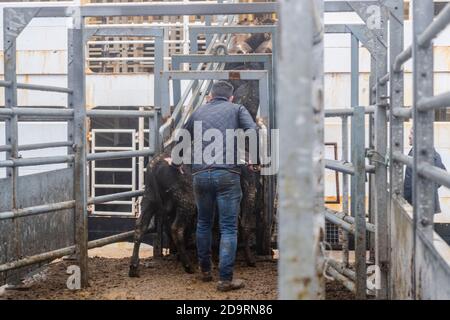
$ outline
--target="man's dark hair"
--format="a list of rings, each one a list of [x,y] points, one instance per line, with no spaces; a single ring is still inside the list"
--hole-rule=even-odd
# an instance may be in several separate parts
[[[218,97],[229,98],[233,95],[234,89],[233,85],[226,81],[218,81],[213,84],[211,91],[211,95],[213,98]]]

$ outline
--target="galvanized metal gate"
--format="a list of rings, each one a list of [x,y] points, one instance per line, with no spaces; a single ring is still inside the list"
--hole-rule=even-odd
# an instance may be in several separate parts
[[[365,298],[367,294],[375,294],[380,299],[449,299],[448,287],[438,285],[450,281],[449,247],[433,231],[433,196],[434,182],[450,188],[450,175],[433,165],[434,146],[433,139],[434,110],[450,106],[450,97],[448,93],[433,97],[433,62],[432,41],[450,22],[450,3],[446,6],[434,20],[433,0],[414,0],[412,4],[414,29],[412,46],[403,51],[404,0],[372,1],[318,1],[302,0],[297,2],[281,1],[280,8],[281,40],[280,47],[284,54],[279,57],[278,89],[280,120],[282,148],[288,154],[282,158],[280,177],[280,233],[284,235],[280,241],[280,286],[282,298],[321,298],[321,292],[315,284],[320,282],[322,269],[355,292],[358,298]],[[348,249],[343,250],[343,263],[324,256],[324,264],[316,240],[314,216],[321,211],[321,205],[313,200],[322,197],[322,179],[314,175],[314,168],[321,165],[322,159],[314,153],[323,142],[313,140],[313,134],[323,126],[323,118],[313,122],[315,114],[319,119],[322,109],[322,101],[314,90],[313,84],[318,75],[310,63],[313,52],[320,49],[322,32],[350,32],[352,36],[352,109],[324,110],[325,117],[342,117],[343,161],[325,160],[324,167],[344,173],[343,212],[325,211],[325,218],[355,236],[355,268],[348,268]],[[358,100],[358,40],[371,52],[370,106],[360,107]],[[356,12],[365,25],[322,26],[322,12]],[[412,57],[414,62],[414,108],[404,108],[404,83],[402,65]],[[414,157],[404,156],[403,151],[403,121],[412,117],[414,124]],[[405,164],[413,169],[414,181],[414,207],[410,206],[403,198],[403,172]],[[364,200],[366,173],[370,173],[369,184],[369,213],[367,217]],[[351,163],[348,162],[348,117],[352,117]],[[369,146],[364,145],[364,113],[369,117]],[[369,246],[372,256],[366,259],[366,232],[374,233]],[[303,30],[304,39],[294,44],[290,40],[296,30]],[[366,283],[368,268],[375,271],[375,283]],[[352,187],[349,195],[347,188],[346,175],[352,175]],[[302,134],[299,141],[288,140],[295,132]],[[293,175],[291,168],[296,165],[303,168]],[[295,268],[295,261],[303,261],[301,268]],[[351,207],[347,204],[351,195]],[[388,120],[390,133],[388,141]]]
[[[15,228],[14,238],[3,239],[0,258],[0,274],[26,266],[33,266],[65,255],[76,254],[81,272],[81,286],[86,287],[88,283],[87,249],[100,246],[129,238],[135,232],[131,231],[89,242],[87,238],[87,204],[96,204],[142,196],[143,190],[130,191],[88,198],[87,189],[87,162],[94,161],[152,156],[158,150],[161,141],[157,132],[161,122],[159,88],[161,82],[158,78],[164,66],[163,29],[145,27],[139,28],[106,27],[85,28],[83,20],[87,17],[112,16],[142,16],[225,15],[259,13],[272,13],[277,10],[274,3],[255,4],[148,4],[124,6],[107,5],[71,6],[4,8],[5,80],[0,81],[0,86],[5,87],[6,105],[4,110],[0,110],[0,116],[6,118],[6,146],[0,146],[0,150],[7,152],[6,161],[0,161],[0,167],[8,167],[8,178],[2,183],[9,193],[2,193],[6,207],[0,213],[1,220],[10,220],[0,226],[9,232]],[[155,111],[147,111],[85,110],[84,45],[92,35],[109,36],[113,35],[155,37],[156,60],[155,65]],[[17,83],[16,75],[16,39],[31,20],[40,17],[73,17],[74,27],[68,31],[68,88]],[[105,152],[88,154],[86,121],[87,117],[124,117],[149,118],[150,150]],[[23,195],[27,200],[30,193],[21,189],[21,180],[25,181],[23,187],[33,186],[30,177],[18,178],[18,167],[45,164],[49,163],[68,163],[69,168],[63,173],[50,173],[48,179],[36,178],[48,185],[56,186],[54,180],[65,181],[60,177],[65,174],[74,188],[64,188],[65,192],[59,192],[61,198],[49,199],[47,195],[39,195],[39,203],[22,201],[18,198]],[[30,146],[18,146],[17,122],[27,116],[43,119],[51,118],[67,122],[68,132],[68,141]],[[23,108],[17,105],[17,89],[34,90],[64,93],[68,95],[68,107],[63,109]],[[19,159],[18,151],[22,148],[33,149],[48,148],[58,146],[68,146],[68,156],[25,159]],[[29,216],[38,216],[46,219],[35,224],[34,241],[38,246],[30,251],[21,250],[28,240],[22,235],[25,230],[16,227]],[[61,239],[61,243],[53,242],[54,246],[50,247],[37,240],[46,238]],[[63,221],[54,220],[50,212],[63,219],[62,210],[68,210],[69,217]],[[46,229],[45,224],[59,223],[64,230]],[[11,250],[10,245],[16,246],[16,250]]]
[[[119,189],[123,191],[135,191],[138,189],[136,185],[138,182],[136,178],[137,171],[135,159],[127,159],[128,164],[117,167],[112,167],[108,165],[103,165],[101,160],[91,161],[91,196],[112,194],[106,190]],[[91,129],[92,136],[91,149],[92,154],[104,152],[121,151],[138,151],[136,137],[136,129]],[[134,196],[129,200],[118,200],[107,202],[100,205],[104,208],[100,210],[96,205],[92,205],[92,209],[91,214],[98,215],[112,215],[135,216],[137,207]],[[108,140],[112,142],[112,145],[107,145]],[[102,184],[99,180],[106,181]],[[114,143],[118,141],[126,143]],[[103,140],[103,144],[98,142]]]

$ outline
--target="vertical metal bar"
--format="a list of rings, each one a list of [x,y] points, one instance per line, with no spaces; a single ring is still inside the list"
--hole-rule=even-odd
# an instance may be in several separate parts
[[[198,53],[198,35],[196,31],[195,33],[195,29],[191,29],[189,30],[190,48],[190,54],[193,54]],[[195,69],[194,66],[193,69]]]
[[[278,128],[277,116],[276,108],[277,102],[277,92],[276,87],[277,85],[274,77],[275,77],[277,71],[277,67],[278,61],[277,57],[279,45],[279,41],[278,40],[279,36],[278,31],[272,33],[272,52],[271,73],[271,77],[272,79],[271,84],[273,107],[273,126],[274,128]]]
[[[356,299],[365,299],[367,286],[366,281],[366,223],[365,200],[365,114],[364,107],[355,107],[352,122],[351,138],[352,150],[352,162],[355,170],[355,174],[352,178],[352,191],[351,195],[352,211],[355,218],[355,260],[356,282]]]
[[[359,106],[359,42],[357,38],[354,34],[351,34],[351,106],[354,107]]]
[[[73,34],[69,28],[68,30],[68,57],[67,84],[68,88],[73,87],[75,79],[74,78],[74,71],[72,67],[72,63],[74,59],[74,54],[75,54],[73,46]],[[67,141],[74,141],[74,122],[72,118],[67,121]],[[70,110],[74,108],[74,103],[73,92],[68,94],[67,101],[67,106]],[[67,147],[67,155],[74,154],[73,146],[69,146],[71,147]],[[73,168],[73,163],[68,163],[68,168]]]
[[[173,103],[175,107],[179,102],[181,98],[181,80],[177,79],[175,80],[173,80],[173,86],[172,84],[173,90]],[[181,70],[181,64],[178,59],[174,59],[174,57],[172,57],[172,70]]]
[[[213,34],[211,34],[207,33],[206,35],[205,33],[206,47],[207,48],[208,48],[213,38]],[[210,15],[206,16],[205,17],[205,25],[207,26],[211,26],[212,20],[212,16]]]
[[[261,221],[261,226],[262,232],[257,234],[258,244],[258,254],[267,256],[271,254],[271,238],[270,234],[271,228],[270,229],[274,205],[273,180],[274,179],[273,175],[266,175],[262,177],[264,191],[263,200],[264,205],[263,214],[263,221]],[[268,122],[268,126],[270,129],[270,105],[268,77],[264,77],[259,80],[260,113],[260,116]],[[267,138],[268,146],[271,146],[273,142],[270,138],[270,130]],[[276,156],[272,151],[272,157]],[[269,147],[268,150],[274,150]]]
[[[369,187],[368,185],[369,197],[368,196],[369,206],[368,211],[369,217],[369,223],[375,224],[376,201],[375,192],[375,176],[371,174],[369,177]],[[376,80],[376,60],[374,54],[371,57],[371,68],[369,80],[369,105],[376,105],[376,90],[373,90]],[[369,114],[369,149],[374,151],[375,147],[375,118],[374,114]],[[369,260],[371,263],[375,263],[375,236],[370,234],[369,241]],[[375,165],[371,159],[368,164]]]
[[[359,42],[357,37],[352,33],[350,37],[351,39],[351,107],[354,108],[359,106]],[[347,266],[349,262],[349,253],[348,249],[349,243],[349,233],[343,230],[344,240],[343,257],[343,261]],[[347,145],[346,148],[345,160],[348,160],[348,121],[346,117],[343,121],[345,121],[346,132],[344,132],[344,128],[342,128],[343,132],[343,144],[344,142],[344,137]],[[348,193],[348,177],[347,175],[343,175],[343,183],[347,185],[344,186],[345,192]],[[347,195],[346,202],[343,206],[344,212],[348,215],[348,194]],[[351,215],[355,216],[355,211],[351,210]]]
[[[161,73],[164,69],[164,51],[165,53],[164,33],[162,37],[155,37],[155,51],[154,56],[155,60],[154,65],[154,106],[161,107],[161,92],[160,88],[161,84]],[[164,28],[163,31],[164,32]]]
[[[145,118],[139,118],[138,121],[138,150],[144,150],[145,148]],[[145,164],[144,157],[139,157],[138,160],[138,190],[143,190],[145,187],[144,179],[145,173],[144,175]],[[141,211],[140,209],[140,205],[136,207],[138,208],[137,215],[140,215]],[[140,107],[138,111],[144,111],[144,107]],[[150,123],[153,121],[149,121],[149,130],[150,128]],[[149,133],[149,137],[150,139],[150,135]],[[150,140],[148,140],[149,142],[150,144]],[[134,204],[134,199],[133,202]]]
[[[387,100],[388,88],[386,83],[382,84],[379,80],[387,73],[387,49],[383,44],[381,40],[377,36],[377,40],[376,48],[377,52],[376,63],[376,84],[377,88],[376,95],[375,126],[375,145],[377,161],[375,163],[376,172],[375,177],[376,190],[375,188],[376,205],[375,224],[376,224],[375,243],[375,261],[380,271],[380,288],[377,292],[377,299],[387,299],[388,285],[388,276],[387,278],[389,258],[388,223],[387,165],[383,162],[387,156]],[[383,39],[387,40],[387,12],[386,7],[381,7],[381,28],[379,36]]]
[[[325,114],[324,113],[324,25],[323,21],[324,1],[313,1],[313,10],[312,14],[315,22],[313,54],[313,86],[312,99],[314,132],[313,151],[313,175],[315,191],[314,217],[315,221],[314,232],[316,239],[320,239],[320,230],[325,230],[325,211],[324,200],[325,196],[324,183],[324,173],[325,169],[324,160],[325,156],[324,125]],[[312,283],[316,291],[316,298],[325,299],[325,280],[320,276],[318,279],[313,279]],[[316,258],[316,265],[324,265],[324,258],[322,251],[318,250]],[[324,270],[318,270],[318,274],[324,274]]]
[[[390,8],[390,60],[390,119],[390,159],[393,159],[393,153],[398,152],[403,154],[403,148],[404,126],[403,119],[394,116],[394,110],[403,107],[404,101],[404,76],[403,71],[395,72],[393,64],[396,58],[404,50],[404,5],[403,0],[396,0],[393,7]],[[403,194],[403,164],[391,160],[390,177],[390,184],[391,196]],[[394,283],[389,280],[389,289],[388,296],[390,298]]]
[[[163,253],[163,221],[162,210],[159,210],[157,215],[155,217],[155,222],[157,233],[156,237],[154,240],[154,249],[153,251],[154,257],[162,257]],[[154,124],[155,130],[154,134],[153,143],[155,147],[155,154],[158,154],[161,150],[161,146],[162,140],[159,133],[159,129],[161,122],[161,107],[155,107],[155,111],[156,113],[154,117]],[[168,81],[164,81],[162,87],[167,83],[168,85]],[[164,92],[162,96],[165,96]]]
[[[4,43],[4,80],[8,81],[12,84],[5,88],[5,108],[11,108],[17,107],[17,85],[16,62],[16,42],[17,36],[14,23],[14,11],[4,9],[3,31]],[[15,115],[5,120],[5,142],[11,146],[10,150],[6,151],[6,159],[15,159],[19,158],[18,149],[18,117]],[[13,210],[19,207],[17,191],[19,171],[17,167],[6,168],[7,179],[9,179],[12,196],[10,200],[10,209]],[[21,234],[20,219],[13,219],[14,235],[14,255],[16,259],[21,259],[22,255]],[[15,278],[11,279],[15,282],[19,282],[19,278]]]
[[[433,96],[433,45],[431,44],[425,47],[420,47],[417,42],[419,36],[433,20],[434,14],[434,8],[432,0],[413,1],[413,83],[414,89],[413,116],[414,134],[413,153],[414,157],[413,166],[413,197],[414,219],[414,257],[417,255],[416,244],[419,231],[432,242],[434,205],[434,182],[418,175],[418,166],[423,163],[434,164],[434,130],[433,126],[434,120],[434,111],[419,111],[417,108],[417,103],[421,98]],[[415,273],[414,285],[415,289],[414,294],[416,299],[420,294],[420,283],[416,280],[419,272],[416,259],[414,263]]]
[[[348,125],[348,116],[343,116],[342,119],[342,160],[347,162],[349,159],[349,148]],[[348,193],[349,177],[347,174],[343,174],[343,182],[342,205],[343,213],[347,215],[349,214],[349,195]],[[343,258],[343,263],[347,268],[349,264],[349,235],[347,231],[341,229],[343,236],[342,250]]]
[[[313,172],[313,166],[314,136],[312,96],[313,58],[313,25],[312,8],[313,2],[309,0],[303,0],[293,1],[283,0],[279,2],[280,26],[280,46],[282,54],[278,56],[279,60],[277,74],[278,105],[284,106],[278,110],[280,129],[280,148],[286,155],[280,158],[279,187],[280,191],[279,224],[279,247],[280,251],[278,284],[279,288],[279,299],[311,299],[318,298],[312,282],[318,281],[316,266],[316,252],[314,234],[314,225],[315,184]],[[292,35],[297,34],[298,30],[302,30],[302,36],[292,43]]]
[[[74,160],[74,198],[76,202],[75,209],[75,230],[76,252],[81,273],[81,286],[84,288],[88,286],[88,228],[87,205],[87,169],[86,152],[87,140],[85,94],[85,48],[83,40],[83,24],[81,20],[70,31],[72,40],[73,60],[69,62],[69,66],[71,77],[70,89],[73,90],[74,126],[75,162]]]

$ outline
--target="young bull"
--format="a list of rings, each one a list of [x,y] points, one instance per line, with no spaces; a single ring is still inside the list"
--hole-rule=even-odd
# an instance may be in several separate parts
[[[189,239],[193,235],[196,223],[196,208],[193,191],[192,176],[189,166],[183,166],[182,170],[167,161],[171,154],[171,147],[168,148],[153,158],[147,167],[145,193],[142,204],[141,216],[137,220],[134,239],[134,248],[129,271],[129,277],[137,277],[139,264],[139,248],[143,238],[148,229],[153,217],[159,213],[163,219],[163,223],[166,232],[177,251],[179,257],[186,272],[193,273],[195,269],[188,253],[186,245]],[[244,247],[245,260],[249,266],[255,266],[255,258],[251,251],[251,235],[253,228],[250,221],[258,218],[262,212],[262,189],[259,173],[243,166],[241,177],[241,185],[243,196],[241,203],[241,209],[239,217],[239,228],[240,240]],[[233,85],[236,89],[234,102],[245,106],[255,120],[259,105],[259,90],[257,81],[238,81],[233,81]],[[225,70],[235,69],[233,70],[261,69],[261,65],[257,64],[226,65]],[[243,37],[240,42],[234,42],[237,48],[250,47]],[[263,41],[267,41],[267,35],[257,37],[260,43],[253,41],[252,45],[259,47]]]

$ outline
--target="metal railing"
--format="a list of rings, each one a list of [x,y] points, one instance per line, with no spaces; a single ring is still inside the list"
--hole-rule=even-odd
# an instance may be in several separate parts
[[[156,77],[163,69],[155,70],[155,110],[151,112],[135,111],[85,110],[85,46],[89,35],[84,25],[84,18],[89,17],[116,16],[139,16],[228,15],[255,13],[271,13],[276,11],[276,4],[272,3],[248,4],[218,3],[163,4],[149,3],[134,5],[90,5],[78,7],[74,6],[45,6],[38,9],[32,7],[4,8],[5,78],[0,83],[5,89],[6,108],[0,111],[0,118],[6,119],[6,146],[0,146],[0,151],[6,152],[6,161],[0,161],[0,166],[7,167],[8,175],[12,177],[10,187],[13,193],[10,205],[12,210],[0,213],[0,220],[20,218],[73,208],[75,220],[75,245],[25,257],[18,255],[17,259],[0,265],[0,272],[19,268],[54,259],[69,254],[76,253],[81,271],[81,286],[86,287],[88,283],[87,249],[127,239],[135,232],[131,231],[102,239],[88,242],[87,235],[87,204],[96,204],[143,195],[143,190],[139,190],[95,197],[88,199],[87,194],[86,170],[88,161],[150,156],[157,152],[160,146],[158,131],[161,120],[160,101],[158,97],[160,81]],[[22,30],[34,17],[74,17],[74,28],[69,30],[68,43],[68,88],[16,83],[16,40],[18,35],[15,30]],[[73,189],[74,199],[62,202],[28,207],[19,209],[16,203],[18,171],[18,166],[29,166],[52,163],[69,163],[74,172]],[[134,117],[150,119],[150,150],[118,152],[108,152],[97,154],[88,154],[86,120],[90,117]],[[68,133],[68,141],[51,143],[18,146],[18,122],[20,117],[32,116],[38,119],[52,118],[67,121]],[[17,108],[17,89],[63,93],[68,95],[68,108],[57,109],[35,108]],[[57,147],[67,146],[68,156],[19,159],[18,151]],[[193,82],[186,91],[194,90],[195,105],[200,103],[204,96],[199,93],[206,84]],[[224,36],[207,37],[210,53],[217,39],[222,42],[230,37]],[[210,64],[206,69],[219,70],[216,64]],[[234,20],[232,16],[222,20],[230,22]],[[20,242],[20,234],[14,240]],[[107,35],[115,30],[108,30]]]

